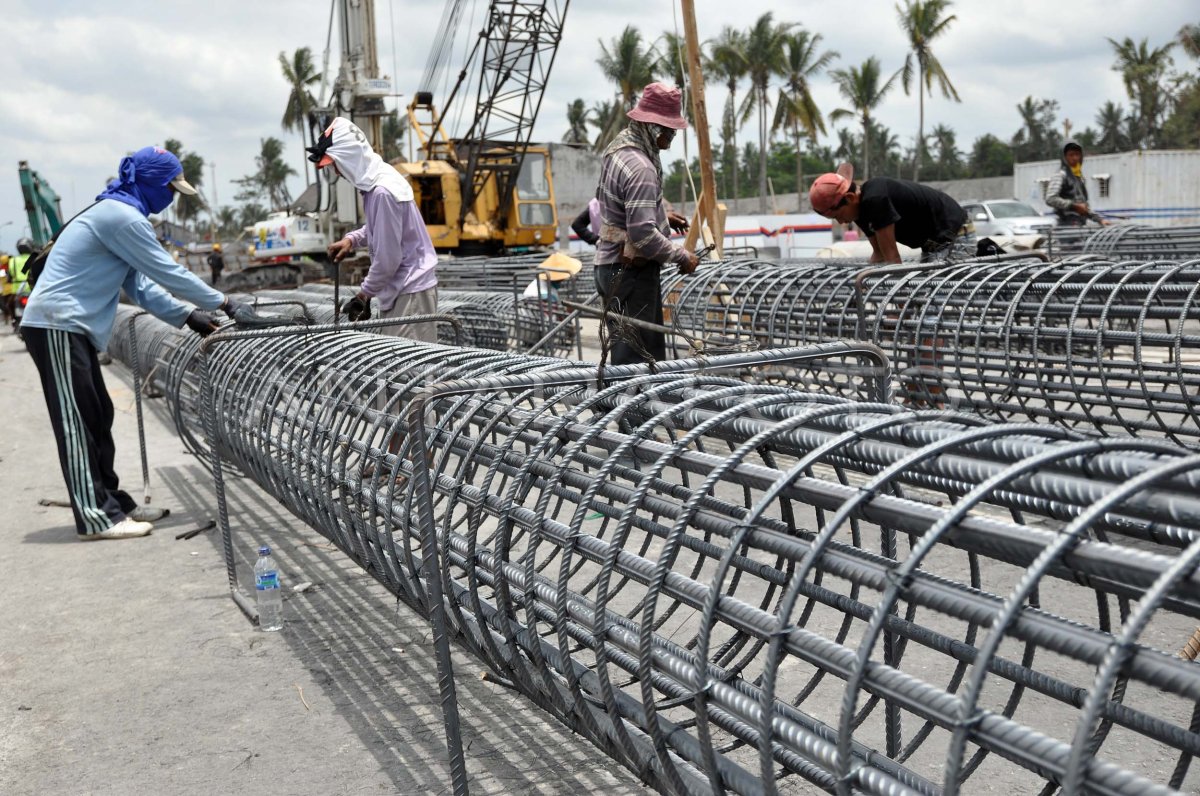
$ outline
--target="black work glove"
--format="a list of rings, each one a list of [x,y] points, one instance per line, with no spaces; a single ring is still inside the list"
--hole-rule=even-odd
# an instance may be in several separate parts
[[[202,337],[206,337],[213,332],[219,330],[219,325],[213,316],[209,313],[196,309],[191,312],[187,317],[185,322],[188,327]]]
[[[370,319],[371,315],[369,300],[365,301],[357,295],[343,303],[342,310],[351,322],[356,322]]]
[[[227,297],[221,308],[237,325],[247,327],[260,327],[276,325],[276,320],[259,315],[253,307],[243,302]]]

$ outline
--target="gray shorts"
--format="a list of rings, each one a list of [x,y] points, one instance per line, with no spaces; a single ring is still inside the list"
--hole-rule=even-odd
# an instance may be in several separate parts
[[[437,314],[437,285],[421,292],[399,295],[392,309],[380,313],[381,318],[391,319],[422,315]],[[406,324],[381,328],[377,330],[379,334],[401,337],[421,342],[432,343],[438,342],[436,321],[413,324]]]

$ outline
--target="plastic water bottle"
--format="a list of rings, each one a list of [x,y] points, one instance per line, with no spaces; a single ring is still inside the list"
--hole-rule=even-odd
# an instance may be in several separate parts
[[[259,618],[259,626],[262,631],[277,631],[282,629],[282,596],[278,569],[268,546],[261,546],[259,550],[259,558],[254,567],[256,591],[256,601]]]

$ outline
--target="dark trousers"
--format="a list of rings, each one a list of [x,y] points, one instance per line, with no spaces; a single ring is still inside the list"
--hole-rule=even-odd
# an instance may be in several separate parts
[[[211,286],[215,288],[219,283],[222,271],[222,269],[212,269],[211,274]]]
[[[120,521],[137,506],[136,500],[119,488],[118,478],[114,470],[115,448],[111,431],[114,418],[114,409],[104,382],[96,351],[84,334],[23,326],[24,339],[37,367],[57,446],[62,471],[79,535],[97,533]]]
[[[664,325],[659,264],[647,264],[642,266],[597,265],[595,269],[595,284],[609,312],[662,325]],[[665,360],[665,337],[663,333],[639,328],[620,323],[619,319],[608,319],[607,326],[609,339],[610,365],[635,364],[647,361],[646,353],[655,361]]]

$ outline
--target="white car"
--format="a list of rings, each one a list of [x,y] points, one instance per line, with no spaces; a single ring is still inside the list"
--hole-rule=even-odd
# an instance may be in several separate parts
[[[1054,217],[1041,215],[1029,204],[1013,200],[991,200],[961,204],[970,220],[974,222],[977,237],[1004,236],[1045,235],[1056,223]]]

